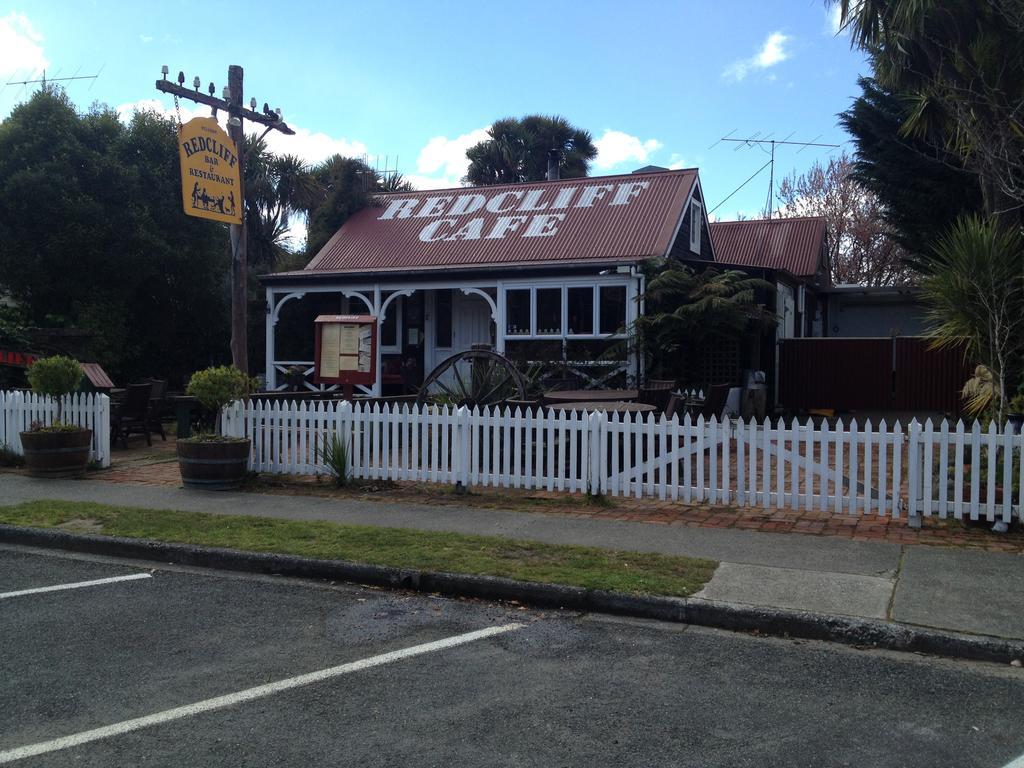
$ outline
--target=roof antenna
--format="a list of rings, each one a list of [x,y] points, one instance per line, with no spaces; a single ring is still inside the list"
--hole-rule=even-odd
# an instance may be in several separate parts
[[[810,142],[790,141],[793,133],[789,134],[784,141],[767,138],[759,138],[762,132],[758,131],[753,136],[746,138],[730,138],[734,131],[718,140],[738,143],[737,150],[744,146],[756,146],[770,154],[770,160],[766,165],[770,166],[770,177],[764,215],[764,219],[771,219],[773,214],[775,146],[789,145],[802,147],[797,153],[808,147],[827,147],[833,149],[842,145],[837,144],[817,143],[817,137]],[[763,145],[769,145],[771,150],[764,150]]]

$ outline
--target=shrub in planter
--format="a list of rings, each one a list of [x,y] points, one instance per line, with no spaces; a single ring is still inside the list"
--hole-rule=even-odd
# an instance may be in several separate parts
[[[246,398],[255,387],[255,380],[231,365],[207,368],[192,375],[187,388],[187,394],[196,397],[203,407],[215,413],[215,433],[198,435],[177,442],[179,467],[185,487],[212,490],[223,490],[237,487],[245,477],[251,445],[250,439],[224,436],[220,433],[221,413],[224,407],[234,401]]]
[[[65,424],[62,419],[62,398],[77,389],[84,375],[82,368],[74,359],[64,356],[54,356],[38,360],[29,368],[27,377],[33,393],[54,398],[57,404],[56,418],[52,424],[33,423],[30,430],[20,433],[26,468],[32,477],[63,477],[79,475],[84,472],[88,464],[93,431],[71,424]]]

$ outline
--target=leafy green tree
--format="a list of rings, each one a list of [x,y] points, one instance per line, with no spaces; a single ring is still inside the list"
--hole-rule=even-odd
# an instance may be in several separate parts
[[[909,117],[909,108],[906,101],[868,77],[858,80],[862,93],[839,118],[840,123],[855,139],[857,148],[852,177],[864,188],[875,195],[880,203],[880,214],[895,239],[911,255],[913,265],[920,271],[928,271],[927,258],[935,241],[950,229],[959,216],[980,211],[983,205],[977,176],[964,170],[958,156],[924,139],[902,135],[902,127]]]
[[[667,263],[648,264],[644,267],[648,277],[644,298],[646,313],[637,319],[634,331],[637,346],[650,362],[649,370],[661,376],[668,374],[680,379],[682,361],[687,351],[721,339],[738,339],[752,332],[770,328],[775,322],[775,316],[764,304],[764,296],[775,289],[772,284],[738,270],[723,270],[709,266],[699,272],[674,260]]]
[[[187,216],[182,212],[175,123],[151,113],[139,113],[125,126],[112,111],[99,106],[80,116],[61,90],[48,86],[20,105],[0,125],[0,287],[20,309],[27,325],[79,327],[94,332],[94,356],[119,380],[162,375],[178,383],[194,368],[221,359],[227,346],[227,316],[224,283],[227,270],[227,236],[224,226]]]
[[[558,116],[528,115],[522,118],[509,117],[497,120],[488,131],[490,138],[469,148],[466,153],[470,163],[465,179],[471,184],[479,186],[542,180],[546,177],[548,152],[553,149],[561,150],[560,174],[563,179],[588,176],[590,162],[598,155],[589,132],[573,126],[565,118]]]
[[[996,401],[997,422],[1002,425],[1008,395],[1019,381],[1021,357],[1024,351],[1024,238],[1019,229],[1000,227],[996,219],[972,216],[961,219],[935,247],[934,271],[923,284],[924,293],[930,305],[929,316],[938,346],[951,346],[966,343],[968,354],[991,372]]]

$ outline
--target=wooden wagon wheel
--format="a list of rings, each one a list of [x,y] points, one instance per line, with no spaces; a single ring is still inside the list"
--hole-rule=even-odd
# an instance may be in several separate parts
[[[524,400],[526,396],[526,380],[516,366],[506,357],[489,349],[473,349],[452,355],[437,366],[425,379],[418,393],[417,402],[421,404],[432,402],[471,407],[492,405],[510,399]]]

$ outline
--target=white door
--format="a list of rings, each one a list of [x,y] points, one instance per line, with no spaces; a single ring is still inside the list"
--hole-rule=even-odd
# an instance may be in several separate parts
[[[491,326],[492,322],[490,306],[481,296],[463,294],[460,290],[454,289],[451,293],[451,335],[449,344],[438,345],[437,312],[442,311],[442,302],[437,301],[434,291],[428,292],[426,297],[425,350],[425,372],[429,373],[437,365],[455,353],[471,349],[474,344],[492,344]]]
[[[492,320],[490,306],[482,297],[472,294],[468,295],[456,290],[453,296],[452,353],[469,350],[476,344],[492,344],[491,327]]]

